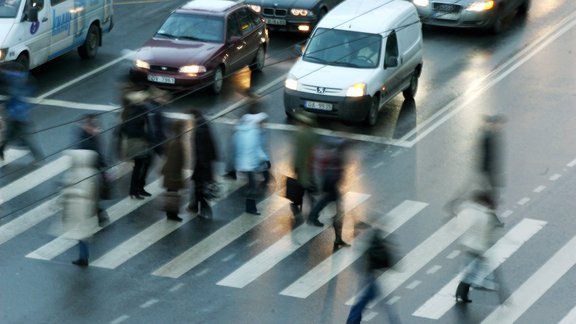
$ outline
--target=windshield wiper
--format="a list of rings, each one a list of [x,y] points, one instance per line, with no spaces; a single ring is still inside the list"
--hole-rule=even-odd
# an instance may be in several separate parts
[[[191,36],[181,36],[176,38],[180,39],[191,40],[195,40],[202,41],[202,39],[197,37]]]
[[[318,57],[307,55],[306,54],[303,58],[306,60],[314,61],[316,62],[323,63],[327,62],[325,60]]]
[[[177,38],[173,35],[168,33],[157,32],[155,36],[160,36],[172,39]]]
[[[330,62],[330,64],[337,65],[337,66],[354,67],[360,67],[359,65],[347,62],[337,61],[333,61],[335,62]]]

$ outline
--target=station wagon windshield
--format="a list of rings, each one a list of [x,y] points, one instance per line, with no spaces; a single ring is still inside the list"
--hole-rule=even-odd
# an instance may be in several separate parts
[[[382,37],[378,34],[373,34],[332,29],[318,28],[312,36],[302,58],[304,61],[329,65],[340,66],[345,66],[357,68],[376,68],[379,64]]]
[[[169,17],[161,27],[156,34],[157,37],[162,37],[174,39],[193,40],[208,42],[223,43],[224,37],[224,21],[222,17],[175,13]]]
[[[0,0],[0,18],[15,18],[18,12],[19,7],[21,2],[20,0]]]

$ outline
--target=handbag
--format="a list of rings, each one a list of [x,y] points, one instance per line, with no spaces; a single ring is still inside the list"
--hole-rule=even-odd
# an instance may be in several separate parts
[[[286,192],[285,197],[297,205],[301,205],[303,201],[304,191],[304,189],[302,185],[295,179],[287,176],[286,181]]]
[[[129,137],[125,139],[125,156],[128,158],[132,158],[144,156],[147,154],[148,144],[146,140],[142,138],[136,137]]]
[[[203,190],[203,194],[206,199],[211,200],[217,199],[220,198],[221,192],[220,184],[215,181],[213,181],[205,184],[204,183]]]

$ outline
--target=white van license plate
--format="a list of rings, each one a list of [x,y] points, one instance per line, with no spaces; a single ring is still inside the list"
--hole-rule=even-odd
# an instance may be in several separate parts
[[[284,19],[269,18],[265,18],[265,20],[266,24],[275,25],[286,25],[286,20]]]
[[[171,77],[160,76],[154,75],[148,75],[147,79],[150,81],[161,83],[171,84],[175,84],[175,78]]]
[[[304,104],[305,107],[311,109],[315,109],[319,110],[330,111],[333,109],[333,105],[329,103],[318,102],[312,101],[305,101]]]

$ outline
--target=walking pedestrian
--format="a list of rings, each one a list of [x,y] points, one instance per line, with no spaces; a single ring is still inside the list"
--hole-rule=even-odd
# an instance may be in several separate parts
[[[343,176],[345,162],[344,159],[346,145],[342,139],[336,138],[327,138],[321,144],[316,152],[315,162],[317,171],[322,185],[322,189],[323,193],[321,197],[312,208],[308,217],[308,222],[314,226],[323,227],[324,225],[318,220],[320,212],[330,203],[336,203],[336,215],[333,216],[332,221],[335,233],[334,248],[346,247],[350,245],[342,239],[343,221],[343,216],[341,208],[341,195],[339,187]]]
[[[503,301],[503,288],[501,284],[494,274],[490,271],[489,263],[484,254],[493,244],[496,238],[496,229],[501,225],[495,214],[495,205],[491,191],[480,191],[474,193],[471,200],[463,203],[457,215],[459,224],[466,229],[460,240],[461,244],[472,261],[466,269],[456,291],[456,303],[468,303],[472,301],[469,298],[469,290],[471,286],[476,288],[492,290],[496,290],[500,286],[499,292],[500,300]]]
[[[19,142],[25,145],[33,155],[35,162],[39,162],[43,158],[43,154],[41,150],[31,138],[31,130],[32,120],[31,113],[32,105],[26,99],[26,97],[31,97],[35,90],[29,72],[23,69],[20,64],[8,62],[2,65],[0,69],[0,76],[4,84],[5,82],[8,99],[5,104],[6,130],[5,135],[0,145],[0,159],[3,160],[6,147],[9,143]]]
[[[269,157],[266,151],[266,141],[262,126],[264,122],[267,118],[267,114],[262,112],[258,113],[248,113],[242,116],[237,126],[234,139],[235,149],[235,167],[236,171],[246,174],[248,181],[248,190],[247,190],[245,211],[250,214],[259,215],[256,205],[256,200],[258,193],[260,187],[265,187],[270,179],[269,170],[271,165]],[[257,183],[257,175],[262,175],[264,181]]]
[[[500,199],[499,195],[504,183],[503,174],[503,140],[502,129],[505,122],[505,118],[498,115],[493,115],[489,116],[485,116],[481,134],[479,152],[480,156],[479,161],[479,170],[484,188],[491,192],[494,201],[497,205]]]
[[[162,169],[163,181],[163,185],[166,190],[164,205],[167,219],[177,221],[183,221],[178,215],[180,206],[180,197],[179,192],[184,186],[184,144],[182,140],[182,134],[184,133],[185,123],[183,120],[175,120],[172,123],[171,131],[172,130],[171,138],[167,144],[166,148],[166,159]]]
[[[97,167],[100,173],[100,192],[99,199],[97,201],[97,213],[100,226],[104,226],[108,223],[109,218],[104,209],[100,205],[99,203],[101,199],[110,199],[111,192],[110,181],[106,172],[107,164],[102,152],[101,141],[101,131],[98,125],[97,116],[96,114],[86,114],[83,118],[79,128],[77,138],[78,140],[77,149],[90,150],[97,153]]]
[[[164,150],[166,139],[165,125],[166,123],[163,111],[167,108],[167,106],[170,101],[170,94],[166,91],[153,86],[149,86],[146,91],[148,92],[148,99],[144,102],[148,112],[147,116],[148,118],[149,133],[149,141],[153,152],[161,158],[164,154]]]
[[[147,116],[147,110],[144,104],[148,97],[148,93],[144,90],[131,90],[126,93],[124,97],[125,106],[122,112],[122,123],[119,136],[120,138],[119,142],[124,148],[124,154],[127,158],[132,159],[134,164],[130,184],[129,194],[132,199],[142,199],[151,196],[144,188],[152,158],[149,141],[151,137],[149,124]]]
[[[59,202],[62,207],[60,227],[58,232],[63,238],[73,240],[78,240],[79,252],[78,259],[73,261],[72,263],[79,266],[88,266],[89,262],[89,240],[97,225],[96,219],[97,207],[97,202],[99,194],[99,179],[97,165],[98,156],[96,152],[92,150],[69,150],[65,153],[70,159],[71,165],[64,178],[63,184],[65,185],[59,198]]]
[[[209,123],[204,117],[200,111],[195,109],[190,112],[194,118],[194,129],[193,140],[194,154],[193,158],[194,164],[194,168],[192,176],[192,180],[194,184],[194,189],[193,196],[188,207],[191,212],[197,213],[201,217],[208,219],[212,219],[212,210],[208,200],[214,198],[208,196],[209,186],[214,185],[214,176],[213,165],[218,157],[216,146]]]
[[[293,166],[297,182],[302,188],[302,194],[308,197],[311,207],[315,205],[314,195],[317,191],[317,187],[314,175],[314,152],[319,141],[319,137],[313,128],[315,124],[314,116],[310,114],[300,113],[295,115],[298,125],[298,129],[295,134],[293,147],[294,151],[294,155]],[[303,197],[298,197],[299,199],[291,203],[291,209],[295,217],[300,217],[303,205]]]

